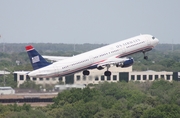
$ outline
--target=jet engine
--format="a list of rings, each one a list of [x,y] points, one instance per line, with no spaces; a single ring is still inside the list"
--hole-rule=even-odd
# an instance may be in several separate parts
[[[121,62],[116,64],[116,67],[122,67],[123,68],[128,67],[132,65],[133,65],[134,61],[134,59],[130,57],[126,60],[127,61]]]

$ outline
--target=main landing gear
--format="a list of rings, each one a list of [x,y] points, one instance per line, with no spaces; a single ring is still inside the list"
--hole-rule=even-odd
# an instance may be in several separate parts
[[[107,76],[111,76],[111,71],[108,70],[110,68],[110,65],[107,65],[107,70],[106,72],[105,70],[104,75]]]
[[[106,65],[107,69],[108,70],[104,72],[104,75],[107,76],[111,76],[111,71],[109,71],[110,65]],[[91,73],[87,70],[84,70],[83,73],[84,76],[87,76]]]
[[[91,73],[87,70],[84,70],[83,73],[83,75],[89,75]]]
[[[111,76],[111,71],[105,71],[104,74],[106,76]]]

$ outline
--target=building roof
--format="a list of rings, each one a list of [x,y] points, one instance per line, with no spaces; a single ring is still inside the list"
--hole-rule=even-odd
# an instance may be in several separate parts
[[[31,71],[14,71],[13,73],[26,75],[27,74]]]
[[[0,75],[5,75],[10,74],[10,72],[2,70],[0,70]]]

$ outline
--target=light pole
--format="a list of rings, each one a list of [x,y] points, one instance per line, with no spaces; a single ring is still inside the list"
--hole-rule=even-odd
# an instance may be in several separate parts
[[[5,81],[5,74],[10,74],[8,73],[10,72],[6,73],[6,71],[9,71],[7,68],[4,68],[4,73],[3,77],[4,81],[4,88],[6,84]]]

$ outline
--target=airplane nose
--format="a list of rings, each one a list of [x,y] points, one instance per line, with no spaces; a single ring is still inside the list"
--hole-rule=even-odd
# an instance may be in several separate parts
[[[156,42],[158,45],[159,41],[156,37]]]

